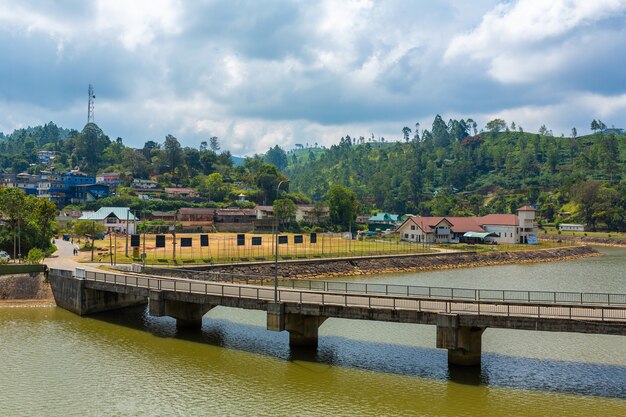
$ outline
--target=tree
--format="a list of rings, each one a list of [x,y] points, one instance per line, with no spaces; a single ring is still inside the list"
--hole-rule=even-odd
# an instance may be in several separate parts
[[[411,134],[411,130],[410,128],[405,126],[402,130],[404,139],[407,143],[409,142],[410,134]]]
[[[316,223],[320,223],[321,219],[323,219],[328,212],[328,205],[323,201],[316,201],[310,213]]]
[[[210,138],[210,149],[215,153],[217,153],[220,149],[220,147],[218,137],[214,136]]]
[[[506,128],[506,122],[502,119],[497,118],[492,120],[485,125],[485,128],[489,131],[494,134],[498,133]]]
[[[273,146],[275,147],[269,149],[264,157],[265,161],[276,166],[280,171],[284,170],[288,164],[288,159],[285,151],[277,145]]]
[[[163,147],[164,157],[163,161],[168,172],[174,174],[176,169],[177,168],[184,164],[184,154],[181,146],[179,142],[175,137],[171,135],[167,135]]]
[[[78,236],[92,237],[106,232],[106,227],[101,223],[91,220],[78,220],[74,226],[74,234]]]
[[[297,208],[295,204],[292,200],[288,199],[276,199],[273,204],[273,211],[279,222],[283,225],[295,219]]]
[[[440,115],[437,114],[433,122],[432,127],[432,135],[435,145],[439,146],[444,148],[449,146],[450,142],[450,138],[447,126],[443,120]]]
[[[260,188],[263,193],[263,199],[264,205],[272,201],[276,198],[275,195],[277,185],[281,181],[281,177],[277,170],[276,166],[271,164],[263,164],[259,169],[256,175],[256,185]]]
[[[35,247],[45,251],[50,248],[50,240],[54,232],[53,227],[56,214],[56,207],[50,202],[31,195],[26,195],[21,189],[13,187],[0,188],[0,218],[11,227],[0,227],[0,249],[12,253],[15,258]]]
[[[353,223],[356,218],[359,206],[358,200],[356,194],[351,190],[343,186],[335,184],[336,185],[331,186],[328,192],[328,202],[331,220],[332,220],[334,224],[339,225],[346,229]]]

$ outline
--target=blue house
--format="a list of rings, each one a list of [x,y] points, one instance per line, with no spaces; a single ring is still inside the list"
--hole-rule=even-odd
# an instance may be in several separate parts
[[[381,212],[383,213],[378,213],[371,217],[367,221],[368,227],[370,230],[374,230],[378,229],[383,230],[387,230],[395,227],[401,223],[400,215],[388,213]]]

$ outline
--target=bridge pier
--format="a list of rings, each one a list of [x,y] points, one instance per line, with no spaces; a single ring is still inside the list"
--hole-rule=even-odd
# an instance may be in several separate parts
[[[267,330],[280,331],[287,330],[289,333],[289,343],[291,347],[298,347],[317,348],[318,344],[318,329],[327,317],[315,315],[311,315],[292,313],[285,313],[283,304],[279,303],[269,303],[267,313]]]
[[[198,328],[202,327],[202,317],[216,305],[210,304],[203,304],[187,302],[175,300],[163,299],[163,292],[154,290],[149,293],[149,314],[156,317],[167,316],[175,318],[177,327]]]
[[[60,307],[79,315],[83,315],[124,308],[132,306],[145,305],[147,301],[145,296],[134,293],[132,288],[128,288],[126,293],[119,293],[93,288],[87,288],[85,280],[77,278],[73,275],[73,271],[59,270],[52,270],[48,277],[56,304]]]
[[[459,326],[459,315],[447,314],[438,314],[436,323],[437,327],[437,348],[443,348],[448,350],[448,362],[453,365],[470,366],[480,365],[481,361],[481,338],[485,328],[481,327]]]

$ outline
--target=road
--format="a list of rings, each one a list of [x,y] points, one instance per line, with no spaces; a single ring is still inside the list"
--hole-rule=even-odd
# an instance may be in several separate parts
[[[64,269],[72,270],[78,267],[84,267],[78,263],[78,257],[73,255],[73,250],[78,248],[77,245],[69,241],[65,241],[61,239],[54,239],[54,243],[58,249],[50,257],[45,259],[44,262],[49,268]]]

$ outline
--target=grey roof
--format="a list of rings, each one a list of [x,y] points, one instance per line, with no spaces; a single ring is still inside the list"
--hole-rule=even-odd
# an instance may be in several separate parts
[[[79,220],[103,220],[111,215],[116,217],[121,220],[126,220],[128,215],[128,220],[131,221],[140,220],[135,217],[128,207],[101,207],[98,211],[91,213],[87,213],[80,217]]]

